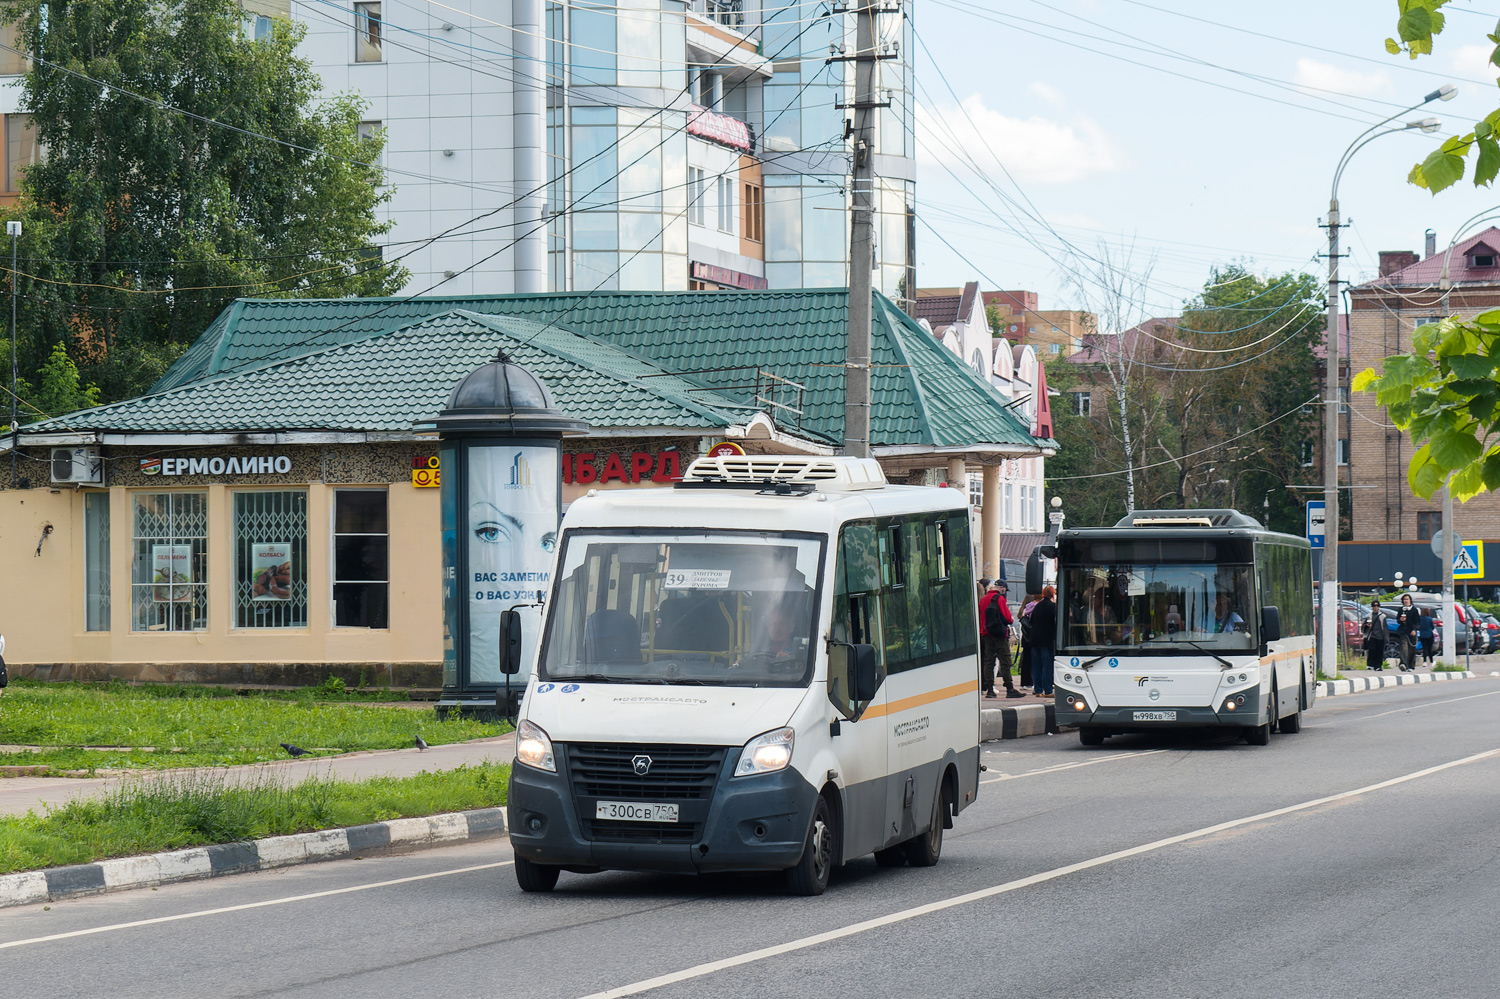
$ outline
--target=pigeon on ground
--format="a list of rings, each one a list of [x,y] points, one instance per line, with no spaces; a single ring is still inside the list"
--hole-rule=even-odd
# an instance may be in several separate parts
[[[429,746],[419,734],[415,739],[415,744],[419,751],[425,751]]]
[[[303,755],[307,755],[309,751],[291,744],[283,742],[279,744],[293,757],[299,757]]]

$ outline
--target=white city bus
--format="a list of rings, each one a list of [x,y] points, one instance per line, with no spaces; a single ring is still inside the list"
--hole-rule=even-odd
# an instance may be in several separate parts
[[[965,494],[960,490],[888,486],[877,463],[867,459],[754,456],[698,459],[674,488],[591,492],[571,505],[562,524],[556,569],[518,729],[508,804],[517,879],[525,891],[551,891],[561,870],[784,871],[791,893],[820,894],[835,866],[873,852],[882,866],[936,864],[944,829],[977,794],[979,718],[976,603]],[[503,669],[521,666],[513,637],[502,654]]]
[[[1111,734],[1176,727],[1235,728],[1253,745],[1267,745],[1272,731],[1299,732],[1303,711],[1312,705],[1317,692],[1310,547],[1306,539],[1265,530],[1256,520],[1233,510],[1137,511],[1110,528],[1061,531],[1055,545],[1060,586],[1054,682],[1058,722],[1078,724],[1083,745],[1096,746]]]

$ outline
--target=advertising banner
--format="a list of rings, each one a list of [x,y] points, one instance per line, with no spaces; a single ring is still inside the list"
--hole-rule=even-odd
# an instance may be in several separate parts
[[[192,600],[192,589],[184,585],[175,587],[171,584],[189,584],[193,582],[192,545],[151,545],[152,563],[153,600],[160,603],[173,602],[186,602]]]
[[[499,669],[499,616],[505,610],[539,604],[550,587],[550,577],[560,510],[560,464],[558,448],[542,446],[474,446],[467,453],[468,520],[467,525],[469,616],[469,683],[500,683],[503,679]],[[539,610],[526,612],[524,632],[534,644],[540,619]]]
[[[292,567],[290,543],[263,543],[251,545],[250,551],[253,586],[253,600],[257,602],[286,601],[291,599],[291,579]]]

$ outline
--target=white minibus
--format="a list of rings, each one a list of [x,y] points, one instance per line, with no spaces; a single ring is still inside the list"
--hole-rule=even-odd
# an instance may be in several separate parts
[[[793,894],[820,895],[834,867],[872,852],[883,866],[936,864],[944,831],[976,796],[980,766],[976,598],[964,491],[889,485],[873,460],[795,456],[728,456],[697,459],[674,488],[594,491],[570,505],[562,523],[556,565],[520,716],[507,808],[518,883],[526,891],[551,891],[563,870],[586,873],[609,869],[685,872],[780,870]],[[502,624],[502,669],[521,671],[518,625],[513,615]]]

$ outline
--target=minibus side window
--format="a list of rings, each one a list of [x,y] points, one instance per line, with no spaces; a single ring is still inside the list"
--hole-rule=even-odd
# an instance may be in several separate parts
[[[839,534],[833,592],[833,612],[829,637],[831,641],[873,645],[878,659],[883,653],[879,602],[880,584],[877,533],[873,522],[846,524]],[[851,700],[847,657],[840,648],[830,649],[828,676],[828,696],[831,703],[846,718],[856,721],[868,703]],[[883,681],[885,670],[883,660],[880,672]]]
[[[932,632],[928,601],[931,582],[931,566],[925,544],[926,534],[921,521],[907,521],[901,526],[907,563],[906,579],[909,583],[904,589],[909,656],[913,662],[927,659],[933,651]]]
[[[947,521],[939,516],[927,521],[926,528],[930,558],[928,566],[929,580],[926,595],[934,653],[946,653],[954,647],[953,611],[950,596],[952,587],[950,561],[951,550]]]
[[[880,596],[881,620],[885,649],[884,661],[888,673],[900,672],[912,667],[908,638],[909,623],[906,597],[907,579],[901,523],[883,523],[879,531],[882,586]]]

